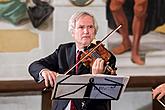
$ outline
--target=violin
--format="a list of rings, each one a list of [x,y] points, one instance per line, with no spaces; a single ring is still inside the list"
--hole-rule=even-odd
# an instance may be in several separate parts
[[[99,41],[96,41],[96,44],[93,44],[93,43],[89,46],[89,50],[88,48],[85,48],[84,52],[81,54],[81,58],[79,59],[83,59],[82,62],[84,65],[85,66],[88,68],[92,67],[92,66],[94,62],[97,58],[102,58],[104,61],[105,70],[104,68],[105,71],[104,72],[109,74],[113,74],[113,75],[117,73],[115,71],[118,69],[115,67],[110,67],[112,66],[108,65],[109,63],[109,59],[111,59],[112,55],[112,53],[105,48],[103,44]],[[97,46],[100,42],[101,44],[94,50],[93,50],[94,51],[90,53],[88,52],[92,51],[93,48]],[[88,55],[86,58],[85,56],[88,54]]]

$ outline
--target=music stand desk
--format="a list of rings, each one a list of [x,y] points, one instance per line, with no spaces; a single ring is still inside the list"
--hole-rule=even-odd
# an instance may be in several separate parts
[[[121,76],[103,75],[102,74],[96,75],[87,74],[85,75],[59,75],[56,80],[57,80],[52,93],[51,99],[59,99],[57,100],[64,99],[97,99],[118,100],[121,95],[124,91],[129,79],[129,76]]]

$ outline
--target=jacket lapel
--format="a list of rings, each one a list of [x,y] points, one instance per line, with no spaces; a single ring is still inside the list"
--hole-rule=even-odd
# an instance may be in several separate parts
[[[73,44],[70,49],[69,47],[67,52],[68,53],[66,53],[68,57],[67,57],[69,68],[69,69],[73,67],[74,66],[76,61],[75,62],[76,57],[75,59],[76,55],[76,46],[77,45]],[[72,69],[70,74],[75,74],[75,69],[76,68]]]

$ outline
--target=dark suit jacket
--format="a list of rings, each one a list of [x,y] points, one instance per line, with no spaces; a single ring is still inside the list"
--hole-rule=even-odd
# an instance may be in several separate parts
[[[37,82],[41,82],[41,77],[39,74],[39,73],[41,70],[46,68],[51,70],[54,71],[59,72],[57,73],[63,74],[70,68],[74,65],[75,65],[76,47],[75,43],[68,43],[66,44],[61,44],[55,52],[48,56],[32,63],[29,67],[29,72],[35,80]],[[87,100],[89,101],[85,101],[87,106],[87,110],[109,110],[110,103],[109,101],[101,100]],[[70,100],[54,100],[52,104],[52,110],[64,110],[67,105],[69,101]],[[83,64],[80,64],[78,71],[78,74],[88,74],[90,73],[90,69],[85,67]],[[109,61],[112,68],[115,68],[116,59],[114,55],[112,55]],[[84,100],[74,100],[74,102],[76,106],[77,110],[81,110],[81,107],[82,103],[80,103]],[[75,69],[74,69],[68,74],[73,74],[75,73]]]

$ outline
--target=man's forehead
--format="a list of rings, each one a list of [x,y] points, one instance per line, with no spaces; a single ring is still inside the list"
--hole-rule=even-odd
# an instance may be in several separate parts
[[[76,22],[84,20],[84,18],[85,18],[92,21],[93,22],[94,21],[92,16],[87,15],[83,15],[79,17],[75,20],[78,21]]]
[[[94,25],[94,23],[93,19],[80,19],[75,23],[78,25]]]

